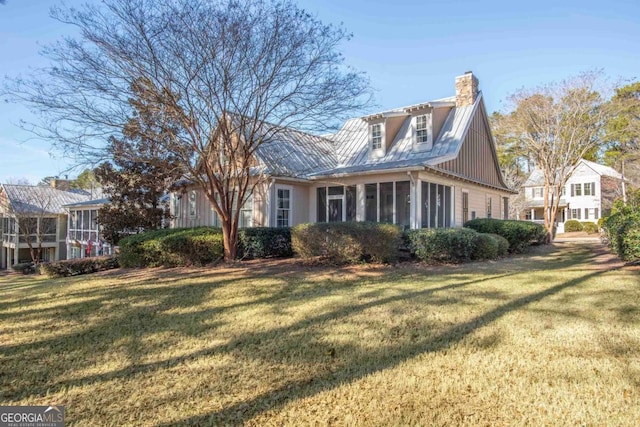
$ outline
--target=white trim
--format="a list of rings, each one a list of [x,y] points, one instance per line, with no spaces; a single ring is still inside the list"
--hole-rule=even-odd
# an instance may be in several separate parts
[[[293,217],[294,219],[293,210],[293,186],[280,184],[274,184],[274,196],[275,200],[274,207],[275,211],[274,212],[274,227],[278,227],[278,190],[285,190],[289,191],[289,197],[288,220],[288,227],[293,227]]]

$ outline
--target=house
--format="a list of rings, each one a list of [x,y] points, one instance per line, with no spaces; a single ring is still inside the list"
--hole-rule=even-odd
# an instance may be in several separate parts
[[[67,235],[65,240],[66,246],[67,259],[73,259],[112,254],[112,246],[103,239],[101,227],[97,219],[99,209],[110,201],[108,198],[96,198],[75,203],[64,205],[67,215]],[[94,197],[102,195],[100,190],[97,194],[93,194]]]
[[[455,79],[455,96],[381,112],[348,120],[339,131],[332,135],[318,136],[293,129],[282,129],[277,138],[261,144],[256,154],[256,162],[267,177],[254,191],[243,207],[240,216],[240,227],[264,226],[286,227],[308,222],[367,221],[394,223],[406,228],[456,227],[473,218],[507,218],[508,198],[514,192],[508,188],[502,177],[482,95],[478,88],[478,80],[470,71]],[[201,189],[191,185],[184,191],[171,194],[172,227],[191,227],[201,225],[219,225],[219,220]]]
[[[42,247],[40,258],[44,261],[53,261],[67,258],[67,249],[65,241],[67,234],[67,217],[64,205],[85,201],[91,197],[85,192],[79,191],[66,191],[54,187],[23,185],[0,184],[0,215],[2,226],[0,233],[2,240],[0,255],[0,268],[5,269],[19,262],[31,261],[30,244],[32,248]]]
[[[558,212],[556,216],[557,230],[558,234],[564,232],[564,223],[568,220],[574,219],[583,222],[597,222],[600,218],[609,215],[614,199],[620,196],[623,179],[622,175],[612,168],[589,161],[581,159],[561,191],[561,197]],[[544,221],[544,201],[543,197],[544,185],[543,172],[539,169],[534,169],[522,188],[525,196],[525,207],[520,219],[535,221]]]

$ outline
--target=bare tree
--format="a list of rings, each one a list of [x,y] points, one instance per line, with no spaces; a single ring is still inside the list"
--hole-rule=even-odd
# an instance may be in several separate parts
[[[581,158],[594,151],[600,142],[607,112],[603,105],[603,99],[601,93],[596,86],[599,81],[599,73],[587,73],[574,78],[530,90],[523,89],[511,96],[512,112],[505,117],[504,125],[512,136],[519,139],[526,154],[544,174],[544,223],[549,241],[554,239],[554,225],[559,206],[561,191]]]
[[[41,135],[59,143],[66,152],[85,160],[105,160],[105,141],[112,136],[118,137],[133,113],[129,100],[134,86],[142,93],[141,102],[167,121],[165,130],[159,122],[162,134],[177,125],[180,130],[167,139],[165,150],[178,157],[185,177],[200,185],[221,219],[224,238],[225,260],[234,259],[237,239],[238,215],[245,200],[262,179],[260,163],[256,161],[256,153],[262,145],[274,140],[287,126],[316,132],[334,128],[344,119],[368,103],[368,83],[364,76],[346,67],[337,47],[350,35],[341,27],[326,25],[288,1],[252,0],[241,2],[234,0],[105,0],[100,7],[90,4],[81,9],[54,9],[52,17],[77,27],[79,39],[65,39],[44,51],[54,65],[38,72],[37,78],[15,79],[7,91],[13,100],[23,101],[43,118],[35,130]]]

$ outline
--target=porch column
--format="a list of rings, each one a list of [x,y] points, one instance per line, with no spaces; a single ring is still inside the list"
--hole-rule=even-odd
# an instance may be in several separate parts
[[[16,243],[16,247],[14,249],[14,260],[13,264],[17,264],[19,261],[19,245],[20,244]]]
[[[3,246],[2,245],[0,252],[0,269],[5,269],[8,267],[5,265],[6,259],[6,253],[7,249]]]
[[[535,219],[535,210],[533,207],[531,210],[531,221],[534,221]]]
[[[356,205],[356,221],[364,221],[365,219],[366,198],[365,191],[365,184],[357,184],[356,187],[357,200]]]

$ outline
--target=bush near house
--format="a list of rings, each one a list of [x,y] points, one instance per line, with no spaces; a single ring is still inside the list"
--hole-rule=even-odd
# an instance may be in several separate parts
[[[594,222],[584,222],[582,223],[583,229],[583,231],[589,234],[593,234],[598,233],[599,229],[598,225]]]
[[[114,256],[103,256],[99,257],[95,257],[67,260],[38,264],[39,273],[52,278],[57,277],[64,277],[94,273],[100,271],[118,268],[119,266],[118,259]]]
[[[464,224],[464,227],[470,228],[482,233],[488,233],[500,235],[505,238],[509,244],[509,252],[514,253],[522,253],[532,244],[538,244],[544,242],[546,233],[543,225],[527,221],[490,219],[488,218],[481,218],[468,221]]]
[[[223,237],[220,229],[212,227],[198,227],[194,228],[166,229],[151,231],[126,237],[119,242],[120,250],[118,257],[121,267],[153,267],[162,266],[169,267],[194,265],[199,266],[207,264],[223,258]]]
[[[397,259],[401,240],[401,231],[399,227],[394,225],[369,222],[342,222],[340,223],[309,223],[296,226],[291,229],[291,238],[293,251],[304,259],[319,258],[330,263],[339,264],[344,264],[364,262],[392,262]]]
[[[429,262],[460,263],[470,261],[476,251],[475,238],[476,240],[478,233],[472,229],[456,228],[441,228],[439,229],[423,229],[409,230],[407,233],[411,252],[415,254],[416,258],[422,261]]]
[[[293,252],[291,242],[291,228],[256,227],[254,228],[245,228],[239,230],[239,242],[238,253],[241,258],[253,259],[258,258],[281,257],[289,257],[293,256]]]
[[[565,232],[578,232],[583,231],[583,223],[580,222],[576,220],[569,220],[565,222],[564,229]]]
[[[604,220],[604,229],[609,241],[609,245],[614,252],[622,259],[628,261],[635,261],[640,260],[640,210],[635,210],[626,206],[624,209],[613,214]]]
[[[470,228],[445,228],[443,229],[427,229],[409,230],[406,234],[410,250],[419,260],[431,263],[461,263],[476,260],[491,260],[504,256],[508,253],[509,243],[505,238],[496,234],[480,233]]]
[[[478,233],[474,240],[475,249],[472,255],[472,260],[491,260],[503,257],[508,254],[509,246],[509,242],[503,237],[499,235],[490,233]]]

